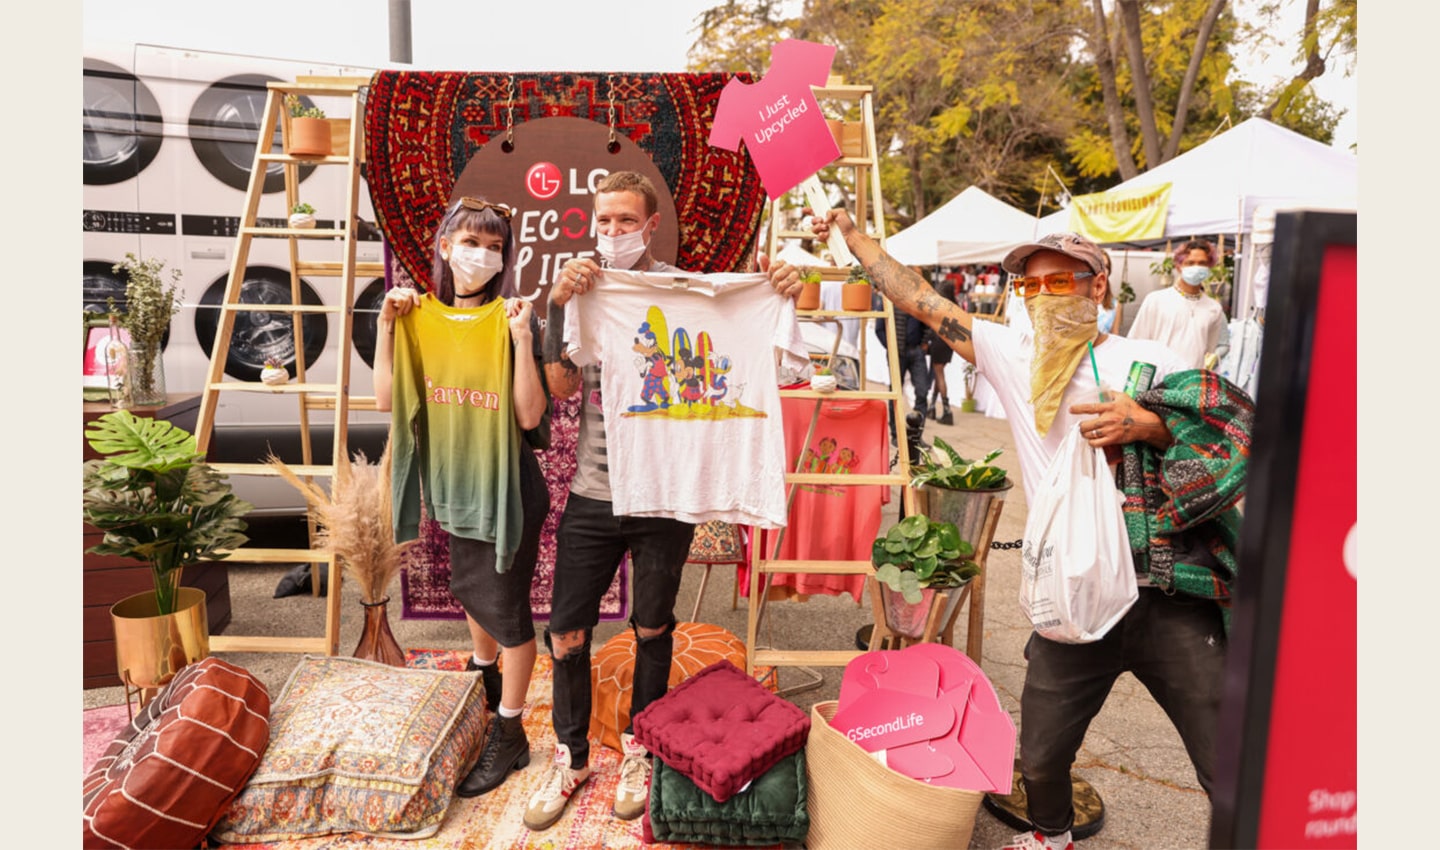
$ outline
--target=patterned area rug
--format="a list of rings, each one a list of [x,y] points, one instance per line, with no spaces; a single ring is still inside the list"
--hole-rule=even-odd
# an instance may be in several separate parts
[[[365,101],[367,184],[386,243],[403,269],[424,288],[428,288],[434,234],[455,182],[477,150],[504,139],[507,113],[518,123],[543,117],[568,116],[606,124],[613,105],[615,128],[648,155],[666,180],[682,227],[676,264],[683,269],[708,272],[742,271],[747,267],[767,198],[748,155],[709,146],[709,135],[718,99],[731,74],[623,73],[489,73],[378,71],[372,79]]]
[[[478,798],[454,799],[438,834],[426,839],[404,840],[374,838],[353,833],[328,835],[302,840],[256,844],[216,845],[222,847],[287,850],[434,850],[557,850],[561,848],[637,848],[642,846],[642,821],[620,821],[611,814],[621,757],[614,750],[593,741],[590,759],[592,775],[577,793],[561,820],[544,833],[531,833],[522,823],[528,797],[539,787],[556,741],[551,724],[552,698],[551,659],[543,652],[538,659],[529,689],[523,723],[531,745],[532,761],[526,769],[512,774],[499,788]],[[124,704],[84,712],[86,765],[87,769],[128,719]],[[408,665],[415,668],[463,671],[467,651],[408,650]],[[702,845],[651,844],[650,848],[698,848]]]
[[[549,487],[551,508],[543,528],[536,570],[531,589],[531,603],[534,619],[545,622],[549,619],[556,549],[556,532],[569,495],[569,486],[576,470],[575,448],[581,399],[578,395],[570,399],[553,399],[551,448],[536,455]],[[404,558],[401,575],[403,603],[401,617],[407,619],[464,619],[464,610],[449,591],[450,572],[447,537],[437,523],[423,518],[420,542],[409,549]],[[628,620],[628,591],[629,561],[626,557],[601,602],[600,620]]]

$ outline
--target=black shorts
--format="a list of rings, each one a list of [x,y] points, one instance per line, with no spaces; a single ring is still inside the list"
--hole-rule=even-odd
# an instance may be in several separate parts
[[[944,365],[952,361],[954,350],[932,330],[927,328],[924,338],[928,344],[928,355],[932,364]]]
[[[549,493],[543,474],[531,449],[522,441],[520,451],[520,475],[523,522],[520,543],[509,570],[501,574],[495,570],[495,548],[494,543],[449,535],[451,573],[450,590],[469,616],[503,647],[512,648],[525,644],[536,637],[530,600],[530,593],[537,560],[541,534],[549,509]]]

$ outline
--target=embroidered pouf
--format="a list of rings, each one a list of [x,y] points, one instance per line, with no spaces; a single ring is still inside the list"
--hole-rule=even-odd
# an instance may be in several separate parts
[[[263,684],[248,671],[210,656],[182,669],[119,734],[82,783],[84,848],[146,847],[161,848],[196,848],[257,768],[268,742],[270,698]]]
[[[483,739],[486,714],[483,688],[475,674],[397,667],[354,658],[305,656],[291,675],[271,715],[271,742],[249,783],[220,820],[211,836],[226,843],[272,842],[333,833],[352,832],[391,838],[424,838],[438,831],[457,785],[477,756]]]
[[[636,643],[633,630],[627,627],[608,640],[593,657],[591,673],[593,700],[589,737],[613,749],[620,751],[620,735],[629,723]],[[673,636],[673,657],[668,684],[673,688],[697,672],[723,658],[743,669],[746,661],[745,643],[726,629],[713,624],[685,622],[677,624]]]

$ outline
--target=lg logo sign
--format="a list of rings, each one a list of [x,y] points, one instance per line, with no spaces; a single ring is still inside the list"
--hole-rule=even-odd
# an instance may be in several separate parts
[[[548,200],[555,197],[559,192],[563,182],[560,169],[552,163],[543,161],[533,164],[526,175],[526,187],[530,194],[538,200]]]

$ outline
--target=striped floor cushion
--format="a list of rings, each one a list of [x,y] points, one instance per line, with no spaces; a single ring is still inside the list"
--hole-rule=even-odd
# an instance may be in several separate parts
[[[85,848],[136,847],[190,848],[198,846],[255,770],[268,743],[270,700],[264,685],[246,670],[212,657],[184,667],[121,732],[86,777],[82,787]]]

